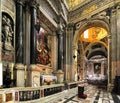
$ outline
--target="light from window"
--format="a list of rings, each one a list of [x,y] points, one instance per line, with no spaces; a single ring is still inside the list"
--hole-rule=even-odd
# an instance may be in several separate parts
[[[84,38],[88,38],[88,30],[85,30],[84,33]]]

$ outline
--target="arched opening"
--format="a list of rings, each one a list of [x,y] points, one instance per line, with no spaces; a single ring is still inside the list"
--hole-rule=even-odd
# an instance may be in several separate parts
[[[108,59],[107,61],[108,55],[108,38],[107,38],[109,34],[109,29],[106,23],[102,21],[98,20],[93,20],[93,21],[85,23],[79,30],[79,32],[73,37],[75,37],[74,40],[76,42],[74,42],[76,46],[76,50],[74,51],[76,56],[75,60],[74,65],[76,65],[78,74],[79,75],[81,80],[86,79],[88,83],[101,86],[102,87],[107,87],[109,75],[108,74]]]

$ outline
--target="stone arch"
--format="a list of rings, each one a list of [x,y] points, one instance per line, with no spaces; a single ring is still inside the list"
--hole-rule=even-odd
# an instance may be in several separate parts
[[[93,42],[94,43],[90,43],[85,49],[85,54],[89,48],[90,50],[90,47],[97,42]],[[103,42],[102,41],[98,41],[97,43],[100,43],[102,45],[107,49],[108,49],[107,45]]]
[[[108,22],[101,19],[96,19],[90,18],[92,19],[88,19],[85,21],[81,21],[80,25],[78,29],[75,33],[73,40],[73,44],[78,50],[78,45],[77,44],[79,40],[81,41],[79,42],[83,42],[80,40],[80,38],[81,34],[86,30],[92,27],[100,27],[106,30],[109,36],[110,34],[110,27]],[[87,48],[87,49],[81,51],[84,51],[84,54],[81,55],[82,57],[81,56],[82,60],[81,58],[82,62],[83,66],[82,64],[83,71],[84,73],[85,71],[84,72],[85,64],[86,60],[85,53],[90,46],[96,42],[92,42],[94,43],[90,43]],[[104,42],[100,41],[99,42],[100,44],[104,46],[105,46],[106,50],[107,48],[107,46]],[[86,75],[83,73],[83,77]]]
[[[79,31],[78,29],[74,36],[73,40],[73,44],[75,48],[78,48],[77,45],[78,40],[82,41],[80,39],[80,35],[86,30],[92,27],[100,27],[104,29],[108,32],[108,35],[110,35],[110,27],[107,21],[106,21],[99,19],[91,19],[93,18],[89,19],[85,21],[81,22],[81,26],[79,27]],[[106,48],[106,45],[102,42],[100,40],[101,43],[105,45]]]
[[[87,29],[91,28],[92,27],[97,27],[95,26],[103,28],[109,33],[107,34],[110,34],[110,30],[109,25],[108,23],[102,20],[98,19],[89,19],[87,20],[85,21],[87,22],[82,22],[81,25],[79,29],[74,36],[74,46],[76,44],[78,40],[80,35]]]

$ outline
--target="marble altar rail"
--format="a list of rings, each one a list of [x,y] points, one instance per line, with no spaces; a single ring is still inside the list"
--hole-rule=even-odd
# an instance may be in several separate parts
[[[62,84],[58,84],[46,85],[38,87],[20,87],[12,88],[0,89],[0,103],[9,103],[7,102],[14,103],[54,103],[55,101],[62,100],[65,96],[66,98],[68,94],[72,96],[71,97],[77,94],[77,86],[83,82],[71,82],[73,83]]]

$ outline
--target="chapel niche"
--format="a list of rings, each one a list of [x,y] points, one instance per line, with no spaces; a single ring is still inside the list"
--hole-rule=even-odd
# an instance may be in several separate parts
[[[2,60],[5,61],[10,62],[14,62],[14,24],[13,20],[10,15],[4,12],[2,14]]]

